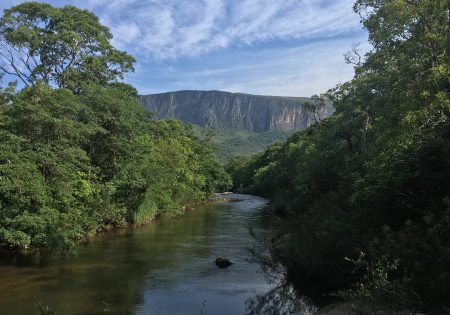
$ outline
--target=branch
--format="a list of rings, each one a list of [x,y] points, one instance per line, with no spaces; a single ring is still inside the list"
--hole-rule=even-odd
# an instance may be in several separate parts
[[[8,59],[8,57],[4,52],[0,50],[0,55],[9,65],[14,71],[15,72],[12,72],[7,69],[3,66],[0,66],[2,71],[3,71],[8,74],[16,76],[27,86],[30,86],[30,78],[17,68],[17,67],[14,62],[14,57],[11,51],[5,47],[3,48],[9,53],[10,57]]]
[[[20,80],[27,86],[29,86],[29,84],[21,77],[16,73],[14,72],[12,72],[8,70],[3,66],[0,65],[0,70],[7,74],[19,77]]]
[[[363,58],[361,55],[361,49],[359,48],[360,44],[361,43],[354,43],[356,44],[352,44],[351,50],[344,54],[344,56],[346,63],[351,64],[355,64],[353,65],[359,66],[362,64],[362,60]]]

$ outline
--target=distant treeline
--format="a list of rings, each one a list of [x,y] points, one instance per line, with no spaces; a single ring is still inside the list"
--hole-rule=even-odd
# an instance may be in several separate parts
[[[47,4],[31,2],[18,5],[6,11],[0,20],[0,52],[2,73],[13,81],[0,91],[0,244],[9,247],[29,247],[73,249],[75,241],[108,226],[117,226],[125,223],[140,224],[147,222],[164,213],[179,213],[182,204],[207,198],[217,189],[229,186],[229,177],[216,159],[211,146],[205,141],[198,139],[190,126],[174,120],[157,121],[138,103],[136,90],[130,86],[116,81],[132,68],[134,59],[125,52],[117,50],[110,45],[111,34],[92,13],[70,6],[55,8]],[[17,92],[15,80],[24,88]]]
[[[347,61],[355,64],[355,78],[322,95],[335,105],[336,113],[304,131],[297,132],[284,143],[271,146],[265,152],[250,157],[232,160],[227,167],[233,178],[235,189],[269,197],[273,206],[284,217],[282,230],[270,243],[273,262],[285,266],[290,281],[301,291],[306,283],[313,283],[328,292],[336,292],[352,301],[354,307],[364,314],[373,314],[383,311],[405,312],[424,311],[433,314],[450,313],[450,54],[449,2],[438,0],[406,1],[394,0],[358,0],[354,6],[369,34],[369,40],[373,47],[372,52],[362,55],[357,48],[346,56]]]
[[[275,130],[258,133],[244,130],[227,130],[225,131],[213,129],[204,129],[197,125],[193,125],[194,130],[201,140],[203,139],[209,142],[212,146],[219,160],[225,164],[232,158],[239,156],[248,156],[262,151],[270,145],[279,141],[284,141],[294,132],[281,131]]]

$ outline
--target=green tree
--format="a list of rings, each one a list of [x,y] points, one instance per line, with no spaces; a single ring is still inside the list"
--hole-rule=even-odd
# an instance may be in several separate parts
[[[115,49],[109,42],[112,36],[107,27],[100,24],[97,16],[86,10],[82,10],[72,6],[65,6],[61,8],[56,8],[48,4],[35,2],[26,2],[6,10],[0,21],[0,57],[3,62],[0,66],[1,70],[18,78],[26,86],[33,85],[38,80],[60,87],[75,90],[79,89],[79,82],[92,81],[99,84],[103,84],[123,77],[124,73],[133,70],[134,58],[122,51]]]
[[[398,268],[382,278],[384,288],[390,288],[401,282],[408,286],[397,287],[394,294],[413,296],[406,308],[442,315],[450,306],[449,273],[450,255],[448,201],[450,186],[450,53],[450,2],[441,0],[406,1],[402,0],[357,0],[354,8],[368,32],[373,49],[364,56],[346,57],[356,64],[354,78],[330,91],[324,97],[332,101],[336,110],[334,115],[304,131],[296,133],[278,148],[270,148],[233,172],[252,175],[246,188],[271,198],[274,205],[284,216],[283,228],[271,244],[272,258],[286,267],[290,280],[300,288],[307,282],[320,283],[325,290],[332,291],[367,282],[364,277],[354,272],[345,257],[356,259],[361,251],[365,252],[368,265],[376,267],[379,257],[398,262]]]
[[[221,189],[229,185],[229,177],[217,161],[210,144],[195,137],[191,127],[175,120],[158,121],[138,103],[136,88],[115,81],[132,68],[133,58],[124,52],[117,51],[109,43],[111,35],[92,13],[68,6],[58,9],[46,4],[30,2],[8,9],[0,20],[0,55],[7,63],[2,65],[4,73],[17,76],[26,86],[16,93],[14,82],[0,90],[0,245],[16,247],[54,248],[73,251],[77,240],[110,226],[146,223],[163,214],[180,214],[182,205],[207,198],[217,189]]]
[[[45,85],[37,84],[33,88],[24,90],[13,98],[5,113],[5,122],[1,129],[2,144],[0,170],[0,198],[2,221],[2,240],[8,244],[22,246],[33,246],[71,248],[73,239],[83,237],[83,218],[80,214],[85,208],[79,197],[86,195],[86,188],[83,184],[83,178],[89,169],[89,159],[80,146],[89,139],[90,125],[78,120],[78,116],[85,108],[77,102],[75,96],[68,90],[54,90]]]

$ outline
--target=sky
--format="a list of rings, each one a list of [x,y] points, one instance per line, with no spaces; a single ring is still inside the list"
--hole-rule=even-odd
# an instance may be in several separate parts
[[[99,16],[101,23],[109,27],[113,35],[113,46],[125,50],[136,58],[135,72],[126,75],[125,81],[135,86],[141,94],[146,94],[182,90],[219,90],[264,95],[297,96],[309,96],[322,93],[338,84],[350,80],[354,75],[353,66],[345,63],[343,55],[359,42],[363,51],[369,50],[366,31],[361,28],[359,16],[352,11],[353,0],[51,0],[45,1],[57,7],[69,4],[92,11]],[[25,1],[17,0],[0,0],[0,10]]]

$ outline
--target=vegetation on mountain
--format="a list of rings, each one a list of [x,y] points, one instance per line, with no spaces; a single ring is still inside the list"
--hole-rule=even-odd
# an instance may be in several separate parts
[[[107,28],[99,24],[96,15],[70,6],[55,8],[47,4],[31,2],[21,4],[6,11],[0,22],[0,47],[4,73],[18,77],[25,87],[17,92],[13,82],[0,92],[0,244],[10,247],[30,247],[73,249],[75,241],[84,237],[90,232],[126,223],[140,224],[153,220],[157,215],[179,213],[182,204],[207,198],[218,188],[226,188],[229,184],[229,177],[216,159],[212,148],[207,142],[196,137],[192,127],[175,120],[156,120],[139,104],[136,90],[131,86],[117,82],[132,66],[133,58],[124,52],[117,51],[109,43],[111,36]]]
[[[234,181],[235,188],[269,197],[273,205],[284,218],[282,231],[269,243],[274,263],[281,263],[286,269],[289,278],[301,292],[302,285],[311,282],[331,292],[350,288],[352,293],[347,295],[357,299],[363,313],[371,314],[381,310],[414,311],[421,310],[431,314],[443,314],[450,311],[450,192],[450,39],[449,2],[438,0],[411,1],[395,0],[357,0],[354,6],[368,32],[373,49],[361,59],[356,55],[347,55],[347,60],[355,63],[355,78],[322,95],[334,104],[336,111],[331,117],[291,136],[285,143],[273,145],[263,152],[250,158],[232,160],[228,166]]]
[[[293,132],[288,132],[275,130],[258,133],[244,130],[228,130],[204,129],[196,125],[192,125],[199,138],[207,140],[212,145],[219,160],[224,164],[233,158],[243,156],[249,156],[262,151],[270,145],[279,141],[285,141]]]

